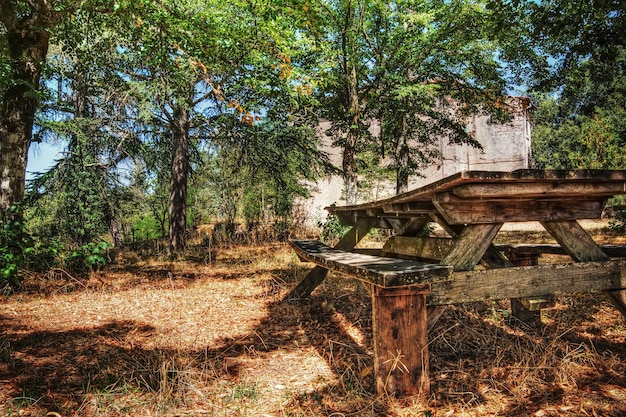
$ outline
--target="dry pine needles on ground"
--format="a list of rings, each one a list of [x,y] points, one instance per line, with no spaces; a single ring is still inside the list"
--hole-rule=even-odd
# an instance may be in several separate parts
[[[222,248],[210,262],[142,260],[128,253],[123,263],[81,282],[59,275],[50,278],[29,276],[23,293],[4,298],[0,306],[0,416],[40,416],[52,411],[64,416],[459,416],[626,416],[626,321],[599,294],[581,294],[559,299],[555,307],[545,312],[542,325],[528,326],[508,316],[506,301],[450,307],[431,333],[431,372],[434,395],[425,403],[375,398],[371,338],[371,309],[368,295],[357,282],[334,276],[317,289],[312,298],[295,304],[281,303],[281,298],[310,267],[299,262],[284,243],[260,246]]]

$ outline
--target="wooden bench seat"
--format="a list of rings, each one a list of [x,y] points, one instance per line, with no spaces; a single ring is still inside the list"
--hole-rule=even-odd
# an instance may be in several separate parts
[[[327,269],[339,272],[360,280],[382,287],[393,287],[408,286],[449,279],[454,271],[451,266],[385,257],[373,256],[359,253],[349,252],[334,249],[316,240],[294,240],[290,243],[300,258],[314,263]]]

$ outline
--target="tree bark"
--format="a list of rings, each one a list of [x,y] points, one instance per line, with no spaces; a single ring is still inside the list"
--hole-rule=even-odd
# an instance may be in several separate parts
[[[356,160],[357,146],[360,140],[361,110],[358,87],[358,76],[357,69],[359,53],[358,44],[359,28],[358,5],[349,2],[344,6],[346,7],[341,34],[342,61],[341,66],[342,75],[344,79],[343,106],[346,117],[347,126],[346,138],[343,148],[343,158],[342,165],[346,202],[349,206],[357,203],[358,181],[358,170]]]
[[[396,176],[396,194],[401,194],[408,191],[409,177],[410,151],[407,137],[406,114],[401,116],[401,125],[397,140],[397,146],[395,150]]]
[[[54,25],[56,16],[48,1],[39,1],[31,2],[31,9],[26,13],[15,11],[15,2],[8,0],[1,0],[0,5],[9,52],[11,71],[11,79],[2,94],[2,101],[0,109],[0,210],[6,213],[8,208],[23,201],[25,186],[25,176],[28,152],[31,140],[35,114],[39,104],[39,83],[49,44],[50,30]]]
[[[357,77],[356,68],[352,67],[347,75],[348,81],[348,101],[347,105],[350,120],[350,124],[343,152],[343,161],[342,165],[346,198],[346,203],[349,205],[357,204],[358,182],[358,171],[356,161],[357,144],[360,139],[359,124],[360,126],[360,110],[358,93],[357,88]]]
[[[186,212],[187,186],[189,167],[189,143],[190,121],[188,109],[178,106],[174,109],[172,128],[172,157],[170,190],[169,213],[169,252],[171,256],[184,250],[186,243],[185,237],[186,227]]]

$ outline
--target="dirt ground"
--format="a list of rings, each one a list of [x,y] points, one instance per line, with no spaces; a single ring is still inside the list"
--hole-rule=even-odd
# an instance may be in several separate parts
[[[2,298],[0,305],[0,416],[165,416],[626,416],[626,320],[599,294],[576,294],[559,298],[553,307],[543,311],[541,323],[529,325],[510,317],[507,301],[449,307],[430,334],[430,365],[432,392],[430,400],[377,398],[374,394],[373,357],[371,342],[371,307],[367,292],[356,282],[333,275],[306,300],[289,304],[280,301],[311,266],[300,262],[284,242],[257,246],[222,248],[211,259],[169,262],[126,251],[108,270],[80,280],[58,271],[45,277],[28,276],[23,292]]]

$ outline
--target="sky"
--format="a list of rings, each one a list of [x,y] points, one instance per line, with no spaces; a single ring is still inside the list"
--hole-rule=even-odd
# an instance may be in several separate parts
[[[32,143],[29,149],[28,160],[26,174],[26,179],[31,179],[34,173],[45,171],[53,165],[56,159],[58,159],[61,155],[61,149],[56,145],[45,143]]]

